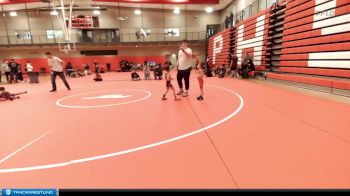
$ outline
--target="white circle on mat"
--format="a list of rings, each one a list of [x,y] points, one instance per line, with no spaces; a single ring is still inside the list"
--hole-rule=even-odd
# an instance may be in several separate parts
[[[238,114],[242,109],[244,105],[244,101],[241,95],[229,89],[223,87],[211,85],[205,85],[207,86],[216,88],[227,91],[238,97],[240,101],[239,107],[227,116],[224,118],[214,123],[207,126],[179,136],[165,140],[154,143],[125,150],[106,154],[90,157],[83,158],[69,161],[59,163],[55,163],[43,165],[31,166],[30,167],[14,168],[0,169],[0,173],[11,173],[31,171],[41,170],[48,169],[64,167],[76,164],[99,160],[108,158],[115,157],[152,148],[160,146],[166,144],[174,142],[193,136],[208,130],[221,124],[229,120]]]

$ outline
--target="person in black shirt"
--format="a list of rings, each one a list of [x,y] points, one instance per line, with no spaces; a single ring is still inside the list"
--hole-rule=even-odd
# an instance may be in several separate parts
[[[234,26],[233,22],[234,24],[234,16],[233,12],[230,12],[230,17],[229,15],[230,21],[230,27],[233,27]]]
[[[163,74],[163,68],[161,64],[159,64],[158,71],[158,75],[157,73],[159,80],[162,80]]]
[[[18,65],[12,58],[10,62],[9,61],[10,73],[10,83],[13,83],[15,81],[17,84],[18,82],[18,76],[17,78],[18,70]]]
[[[21,64],[17,64],[17,68],[18,70],[16,78],[17,76],[17,80],[22,81],[24,80],[22,72],[22,69]]]
[[[106,63],[107,69],[107,71],[110,72],[111,70],[111,63],[109,62]]]
[[[68,62],[66,66],[66,76],[70,77],[72,73],[72,69],[73,69],[71,62]]]

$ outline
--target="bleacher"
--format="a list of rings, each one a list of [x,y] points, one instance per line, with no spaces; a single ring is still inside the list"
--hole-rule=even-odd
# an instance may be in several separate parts
[[[270,8],[259,13],[255,16],[236,24],[236,37],[234,50],[240,61],[242,61],[244,50],[254,54],[254,62],[257,66],[257,72],[262,72],[266,79],[272,81],[278,81],[287,84],[296,85],[323,91],[350,96],[350,0],[326,0],[320,1],[298,0],[287,0],[275,4]]]

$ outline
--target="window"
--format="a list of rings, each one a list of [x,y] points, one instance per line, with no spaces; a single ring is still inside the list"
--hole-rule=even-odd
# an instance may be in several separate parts
[[[141,36],[142,36],[146,37],[151,35],[151,29],[149,28],[140,28],[136,30],[136,33],[140,35]]]
[[[180,36],[180,32],[179,28],[168,28],[167,30],[166,28],[164,32],[166,36],[170,36],[179,37]]]
[[[47,30],[47,37],[48,39],[61,38],[63,37],[63,32],[60,30]]]
[[[31,39],[31,35],[30,32],[16,32],[16,35],[17,39]]]

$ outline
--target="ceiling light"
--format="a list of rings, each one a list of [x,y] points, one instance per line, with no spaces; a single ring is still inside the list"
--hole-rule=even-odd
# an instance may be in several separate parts
[[[95,15],[100,15],[102,13],[98,10],[94,10],[93,13]]]
[[[207,13],[212,13],[213,12],[213,8],[212,7],[208,7],[205,9]]]
[[[141,15],[142,11],[141,13],[141,10],[136,10],[134,11],[135,15]]]
[[[17,16],[17,12],[13,11],[12,11],[8,14],[12,17],[13,17]]]
[[[55,10],[54,10],[50,12],[50,15],[57,16],[59,13]]]
[[[179,8],[175,8],[174,10],[174,14],[180,14],[181,12]]]

